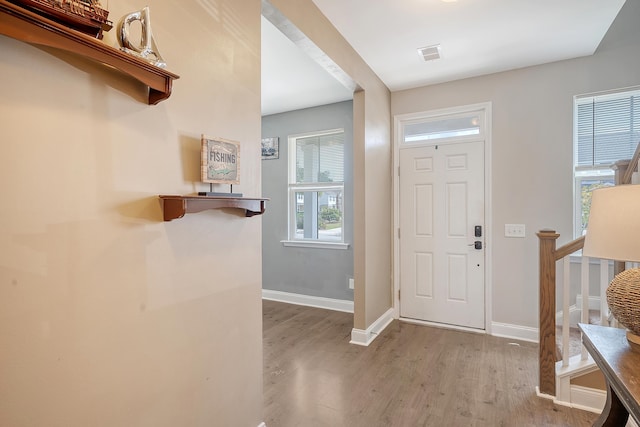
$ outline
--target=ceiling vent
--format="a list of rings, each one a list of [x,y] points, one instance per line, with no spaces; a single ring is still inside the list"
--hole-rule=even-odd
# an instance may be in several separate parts
[[[425,61],[430,61],[438,59],[441,57],[440,52],[441,48],[440,43],[436,45],[429,46],[418,48],[418,53],[422,56]]]

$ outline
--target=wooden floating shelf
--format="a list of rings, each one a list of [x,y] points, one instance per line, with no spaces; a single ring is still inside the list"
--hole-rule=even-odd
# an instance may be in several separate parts
[[[263,198],[225,197],[203,196],[159,195],[161,201],[164,217],[164,221],[170,221],[174,219],[181,218],[187,213],[195,213],[211,209],[233,208],[245,210],[245,216],[250,217],[263,214],[265,211],[265,202],[270,199]]]
[[[111,46],[97,39],[38,15],[17,5],[10,3],[6,0],[0,0],[0,34],[31,44],[52,47],[80,55],[113,67],[145,84],[149,87],[148,104],[154,105],[168,98],[171,94],[173,80],[178,79],[179,76]]]

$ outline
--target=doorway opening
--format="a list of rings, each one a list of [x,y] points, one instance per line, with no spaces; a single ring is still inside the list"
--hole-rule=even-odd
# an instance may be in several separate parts
[[[354,312],[353,199],[353,89],[318,61],[318,52],[309,52],[313,47],[311,42],[304,43],[304,49],[291,40],[308,39],[276,9],[267,2],[263,2],[262,35],[262,139],[270,143],[262,162],[262,195],[271,199],[269,211],[263,216],[262,260],[263,264],[263,298],[290,303],[350,312]]]

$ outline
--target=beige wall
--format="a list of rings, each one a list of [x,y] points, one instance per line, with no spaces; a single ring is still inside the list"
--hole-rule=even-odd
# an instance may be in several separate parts
[[[311,0],[270,0],[266,3],[272,5],[294,25],[345,73],[357,84],[358,90],[354,95],[354,223],[354,273],[355,279],[354,302],[354,326],[359,329],[365,329],[391,307],[391,159],[390,128],[390,94],[387,88],[320,12]]]
[[[261,218],[245,218],[220,210],[194,214],[167,223],[163,222],[157,194],[185,194],[208,188],[199,182],[199,139],[201,132],[242,142],[242,185],[234,188],[250,196],[260,196],[260,0],[183,1],[179,2],[123,0],[109,3],[113,19],[150,4],[157,44],[171,71],[179,74],[172,97],[156,106],[145,106],[142,86],[119,73],[68,54],[37,48],[0,35],[0,74],[4,82],[0,97],[0,192],[2,199],[0,234],[0,426],[256,426],[262,421],[261,276]],[[115,29],[104,40],[114,45]]]
[[[561,234],[558,245],[572,240],[572,159],[573,95],[640,84],[640,32],[636,22],[640,12],[640,1],[628,0],[595,55],[587,57],[399,92],[392,93],[392,111],[394,115],[491,101],[493,117],[492,130],[493,134],[492,185],[493,196],[491,233],[493,245],[493,307],[492,318],[495,322],[531,327],[538,327],[537,301],[538,297],[538,245],[535,233],[542,228],[553,228]],[[504,223],[521,223],[526,225],[527,235],[525,239],[504,238]]]

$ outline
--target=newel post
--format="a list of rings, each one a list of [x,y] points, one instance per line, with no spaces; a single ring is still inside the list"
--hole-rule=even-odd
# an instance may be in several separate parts
[[[555,323],[556,307],[556,261],[555,257],[556,241],[560,235],[553,230],[542,230],[537,233],[539,240],[539,391],[544,394],[556,396],[555,372],[556,352],[556,327]]]

